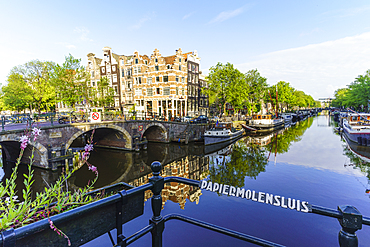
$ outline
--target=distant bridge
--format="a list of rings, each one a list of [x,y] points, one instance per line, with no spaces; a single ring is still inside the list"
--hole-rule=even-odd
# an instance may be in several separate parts
[[[134,120],[117,120],[113,121],[106,121],[94,123],[75,123],[41,127],[41,133],[35,142],[31,141],[24,153],[22,163],[29,163],[29,157],[31,156],[32,148],[35,148],[34,157],[34,165],[43,168],[55,170],[58,165],[64,164],[66,159],[72,157],[72,154],[68,151],[73,143],[84,146],[94,130],[95,130],[93,138],[94,145],[98,146],[132,151],[137,149],[139,144],[145,140],[155,142],[160,142],[165,143],[175,141],[187,142],[201,139],[207,125],[199,125],[177,122]],[[0,143],[2,147],[3,162],[4,166],[8,162],[15,162],[20,150],[20,139],[26,129],[21,129],[0,131]]]

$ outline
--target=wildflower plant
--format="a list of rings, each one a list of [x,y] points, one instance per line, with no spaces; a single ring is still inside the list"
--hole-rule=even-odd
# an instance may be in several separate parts
[[[98,171],[96,167],[92,165],[87,161],[93,148],[92,142],[94,131],[85,147],[81,159],[79,160],[80,164],[71,170],[61,174],[58,180],[52,185],[47,184],[43,192],[36,192],[35,198],[32,198],[33,171],[32,166],[34,159],[34,147],[32,150],[27,174],[23,174],[24,178],[23,183],[25,187],[22,191],[22,200],[18,200],[16,185],[17,171],[25,150],[31,139],[35,142],[40,134],[40,129],[34,127],[32,131],[27,131],[20,139],[20,153],[12,172],[10,178],[6,179],[5,183],[0,185],[0,232],[10,228],[15,228],[23,226],[48,217],[49,224],[52,231],[53,230],[59,235],[67,239],[68,245],[71,245],[68,236],[55,226],[49,217],[56,214],[63,212],[99,199],[99,197],[93,197],[87,194],[93,187],[98,178]],[[76,170],[84,164],[96,175],[94,180],[86,186],[75,191],[68,191],[67,181]]]

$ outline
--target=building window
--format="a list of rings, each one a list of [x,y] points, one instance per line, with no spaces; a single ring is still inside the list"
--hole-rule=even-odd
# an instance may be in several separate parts
[[[159,71],[159,66],[157,64],[155,67],[155,71]]]
[[[185,96],[185,88],[182,88],[182,95]]]
[[[180,88],[176,87],[176,95],[179,95],[179,89]]]
[[[138,73],[141,73],[141,67],[138,67]]]
[[[138,77],[138,81],[140,85],[142,81],[141,78],[141,77]]]
[[[145,65],[147,65],[147,60],[145,60]]]
[[[179,82],[179,78],[180,77],[176,76],[176,82]]]
[[[136,67],[134,67],[134,74],[137,74],[138,72],[138,68]]]
[[[94,78],[94,71],[91,72],[91,77]]]
[[[115,94],[118,94],[118,88],[119,87],[115,86],[114,87]]]
[[[112,71],[115,72],[116,72],[116,68],[114,64],[112,67]]]
[[[160,82],[160,77],[158,75],[156,78],[156,82]]]
[[[171,66],[169,65],[167,65],[167,69],[171,69]]]
[[[182,83],[185,83],[185,77],[182,77]]]
[[[168,76],[163,76],[163,82],[168,82]]]
[[[159,62],[158,61],[157,57],[156,59],[155,57],[155,63]]]
[[[191,69],[191,64],[189,62],[188,67],[189,72]]]
[[[156,94],[160,94],[160,88],[156,88]]]
[[[121,60],[121,65],[124,65],[124,60]]]
[[[135,61],[135,64],[138,64],[138,59],[136,57]]]
[[[179,58],[179,62],[181,62],[181,58]]]
[[[121,71],[121,76],[124,77],[124,70]]]
[[[136,88],[135,91],[135,95],[141,96],[142,94],[142,89],[140,88]]]
[[[170,87],[164,87],[163,91],[163,95],[170,95]]]
[[[147,79],[147,83],[150,84],[152,83],[152,77],[148,77]]]
[[[181,65],[179,65],[179,69],[181,72]]]
[[[153,89],[151,88],[147,88],[147,96],[153,96]]]
[[[105,67],[102,67],[101,71],[102,69],[102,73],[105,73]]]
[[[95,86],[95,81],[92,81],[92,86]]]
[[[106,67],[107,73],[111,73],[111,66],[109,65]]]
[[[117,75],[115,73],[113,76],[113,82],[117,82]]]

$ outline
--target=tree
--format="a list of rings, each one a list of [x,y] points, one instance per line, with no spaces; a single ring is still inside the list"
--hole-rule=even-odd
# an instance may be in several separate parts
[[[52,82],[57,92],[56,99],[74,108],[77,103],[85,101],[90,103],[89,97],[90,89],[89,85],[90,83],[90,74],[86,70],[80,63],[81,59],[76,59],[70,54],[65,57],[65,61],[62,66],[58,64],[54,67],[55,71]]]
[[[98,82],[97,80],[97,88],[93,88],[90,92],[90,101],[91,105],[102,107],[108,107],[114,103],[114,98],[115,92],[113,88],[109,85],[109,81],[106,77],[102,77]]]
[[[244,100],[247,102],[248,111],[249,113],[254,112],[258,112],[260,109],[260,105],[264,95],[265,95],[268,86],[267,82],[267,78],[261,76],[259,72],[258,72],[256,68],[255,70],[250,70],[246,73],[245,74],[246,87],[244,87],[245,89],[248,93],[248,98]]]
[[[285,104],[289,111],[290,107],[291,108],[295,101],[294,94],[295,89],[292,87],[291,87],[289,82],[281,81],[279,81],[276,86],[277,86],[278,98],[278,102],[281,103]]]
[[[30,107],[30,103],[32,103],[32,95],[33,91],[31,87],[26,83],[22,75],[18,74],[9,75],[7,80],[8,84],[2,87],[3,96],[2,97],[2,101],[6,109],[16,110],[19,112],[26,109],[26,108]]]
[[[228,103],[232,104],[235,109],[241,109],[246,98],[248,93],[244,79],[244,75],[238,70],[234,68],[232,64],[228,63],[225,65],[219,63],[215,66],[210,68],[210,72],[207,77],[208,83],[208,88],[202,91],[209,96],[210,104],[217,102],[224,107]]]
[[[30,95],[32,98],[31,102],[35,104],[39,114],[44,108],[45,103],[54,104],[55,91],[52,85],[50,80],[53,73],[54,63],[52,62],[44,62],[37,60],[33,60],[22,65],[14,67],[11,71],[9,77],[20,78],[19,76],[22,76],[22,80],[30,87],[32,91]]]

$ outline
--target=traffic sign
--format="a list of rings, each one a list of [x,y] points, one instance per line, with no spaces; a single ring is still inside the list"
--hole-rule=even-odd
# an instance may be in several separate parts
[[[91,122],[101,122],[101,114],[98,112],[91,112],[90,114],[90,118]]]

